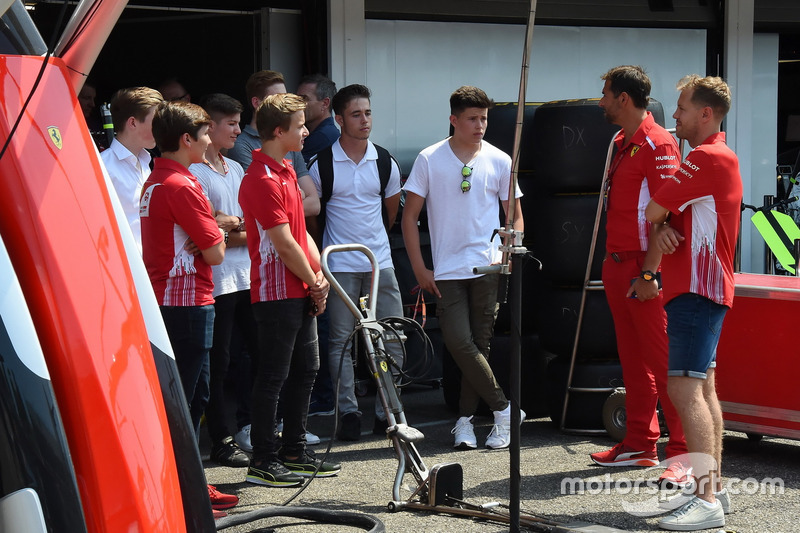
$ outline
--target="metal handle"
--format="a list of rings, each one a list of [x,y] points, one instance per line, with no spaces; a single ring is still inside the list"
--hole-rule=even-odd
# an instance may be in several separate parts
[[[371,286],[366,311],[368,320],[376,320],[376,312],[377,298],[379,283],[379,266],[376,258],[373,252],[367,247],[361,244],[340,244],[338,245],[330,245],[323,250],[320,260],[322,270],[327,280],[353,314],[355,318],[360,320],[364,318],[362,313],[351,299],[339,282],[335,278],[331,272],[328,265],[328,256],[333,253],[346,252],[360,252],[367,256],[371,263],[372,267],[372,275]]]

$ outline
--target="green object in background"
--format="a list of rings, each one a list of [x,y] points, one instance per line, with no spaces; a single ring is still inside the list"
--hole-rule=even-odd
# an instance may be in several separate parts
[[[756,212],[751,219],[772,252],[784,268],[791,273],[795,274],[794,241],[800,238],[800,229],[790,216],[774,210]]]

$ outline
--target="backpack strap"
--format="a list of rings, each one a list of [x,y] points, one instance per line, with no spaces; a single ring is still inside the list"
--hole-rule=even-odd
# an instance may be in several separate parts
[[[322,194],[320,199],[321,205],[321,209],[330,199],[332,195],[334,175],[333,170],[333,160],[332,147],[327,147],[315,155],[309,162],[309,168],[316,163],[318,166],[318,171],[320,179],[321,191]]]
[[[333,170],[333,156],[331,147],[327,147],[314,156],[309,160],[308,169],[317,164],[320,181],[320,186],[322,195],[320,199],[320,210],[318,216],[307,218],[307,229],[320,250],[322,250],[322,239],[326,222],[326,205],[332,195],[334,175]]]
[[[392,166],[392,160],[397,166],[398,170],[400,170],[400,165],[392,155],[385,148],[373,143],[378,154],[377,165],[381,188],[380,187],[381,204],[384,222],[387,227],[391,227],[388,223],[388,215],[383,202],[385,199],[385,191],[391,176]]]

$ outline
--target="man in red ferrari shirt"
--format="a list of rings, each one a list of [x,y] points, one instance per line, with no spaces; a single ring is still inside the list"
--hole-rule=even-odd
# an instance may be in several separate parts
[[[697,482],[694,497],[658,523],[662,529],[686,531],[724,527],[724,514],[730,510],[730,499],[721,482],[721,459],[723,418],[715,387],[716,350],[725,314],[732,305],[734,293],[733,264],[738,233],[743,190],[737,157],[726,144],[721,124],[731,105],[730,89],[721,78],[692,75],[681,80],[677,87],[681,92],[675,114],[677,136],[688,141],[692,149],[674,175],[653,197],[646,208],[646,218],[657,226],[653,242],[664,254],[662,264],[665,307],[668,319],[669,355],[668,392],[682,420]]]
[[[163,155],[154,161],[154,168],[142,188],[140,207],[143,258],[156,296],[172,347],[195,433],[199,439],[200,420],[209,398],[209,351],[212,344],[214,313],[212,265],[222,263],[228,234],[219,228],[200,184],[187,168],[192,164],[202,162],[210,141],[208,133],[210,118],[201,107],[184,102],[160,103],[154,115],[152,129],[155,140]],[[237,496],[222,494],[209,484],[208,492],[216,518],[224,514],[217,510],[235,506],[238,500]]]
[[[661,434],[656,409],[659,399],[669,430],[669,441],[666,447],[668,466],[659,480],[681,486],[690,479],[689,466],[676,459],[687,451],[680,420],[667,394],[668,344],[666,330],[666,316],[656,277],[661,257],[660,252],[648,246],[651,229],[643,214],[650,198],[679,166],[680,158],[676,141],[665,129],[657,124],[647,109],[651,83],[642,67],[625,65],[612,68],[602,77],[605,81],[600,105],[608,121],[623,127],[615,139],[616,150],[606,182],[607,251],[602,274],[606,295],[613,318],[626,392],[627,433],[623,441],[609,450],[591,454],[591,459],[601,466],[656,466],[659,462],[655,446]]]
[[[306,447],[306,424],[311,392],[319,365],[316,317],[325,310],[329,285],[320,269],[319,252],[306,230],[302,198],[295,171],[285,158],[288,152],[301,150],[308,131],[304,124],[305,101],[296,94],[268,95],[256,109],[256,125],[263,147],[252,152],[253,159],[243,179],[239,193],[239,201],[244,214],[251,265],[251,299],[258,330],[257,373],[253,388],[251,434],[253,454],[246,481],[257,484],[278,487],[298,486],[306,476],[329,477],[339,472],[341,465],[319,461]],[[277,404],[283,388],[284,425],[281,449],[276,450],[275,428]]]

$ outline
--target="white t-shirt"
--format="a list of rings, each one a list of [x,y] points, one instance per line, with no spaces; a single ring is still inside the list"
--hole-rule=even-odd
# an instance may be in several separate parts
[[[139,206],[142,186],[150,175],[150,165],[151,157],[147,150],[143,149],[136,156],[115,138],[108,149],[103,151],[100,155],[120,201],[128,223],[141,253],[142,248],[141,239],[141,229],[139,215]]]
[[[466,193],[461,192],[462,170],[464,165],[452,151],[448,138],[423,150],[416,159],[404,189],[425,198],[432,249],[435,280],[469,279],[480,276],[472,273],[472,267],[489,265],[500,260],[499,237],[490,240],[494,230],[500,227],[500,201],[508,200],[511,166],[510,156],[483,140],[479,153],[467,166],[472,168],[471,189]],[[521,197],[522,193],[517,186],[515,197]]]
[[[326,206],[326,223],[323,238],[323,248],[333,244],[363,244],[373,252],[382,270],[393,266],[388,238],[384,226],[380,188],[380,179],[377,167],[378,154],[372,142],[368,142],[367,151],[361,161],[356,164],[345,154],[338,139],[332,146],[334,179],[331,197]],[[371,264],[365,255],[359,252],[343,252],[330,255],[328,259],[329,268],[333,272],[367,272],[372,270]],[[385,199],[400,194],[400,171],[396,163],[392,160],[392,171],[384,192]],[[308,171],[320,196],[322,195],[318,164],[313,164]]]
[[[202,186],[204,194],[209,198],[214,212],[220,210],[228,215],[243,217],[243,213],[238,201],[239,191],[244,174],[242,167],[235,161],[226,157],[222,157],[229,171],[224,176],[212,167],[204,163],[190,165],[189,170],[195,175]],[[212,266],[214,287],[212,295],[217,296],[250,289],[250,261],[247,245],[226,248],[224,260],[221,264]]]

